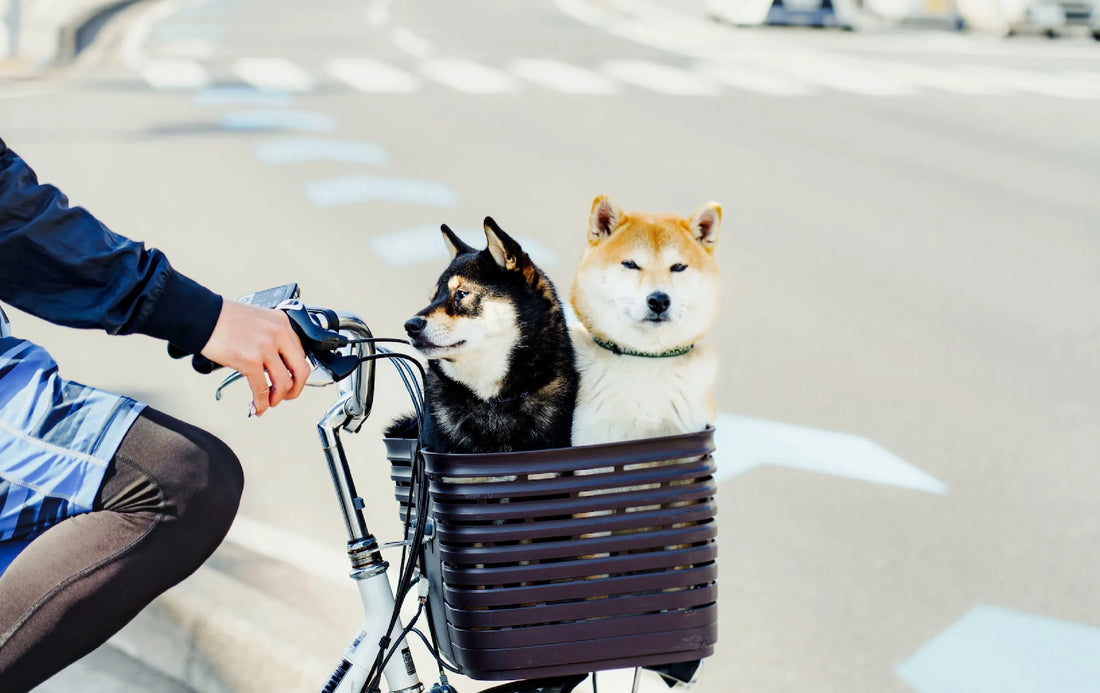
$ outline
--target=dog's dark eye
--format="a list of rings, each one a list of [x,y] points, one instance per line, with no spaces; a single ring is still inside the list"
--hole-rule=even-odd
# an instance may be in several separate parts
[[[453,295],[453,305],[457,308],[460,304],[463,299],[468,295],[468,292],[456,290]]]
[[[623,267],[633,270],[639,270],[640,268],[634,261],[630,260],[626,260],[621,263]]]
[[[676,263],[670,267],[670,272],[682,272],[687,269],[687,265],[680,263]]]

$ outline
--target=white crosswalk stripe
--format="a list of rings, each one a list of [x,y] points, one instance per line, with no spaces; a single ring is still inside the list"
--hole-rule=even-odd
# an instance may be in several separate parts
[[[360,91],[370,93],[411,93],[416,91],[420,85],[416,77],[378,60],[367,58],[342,58],[329,61],[327,71],[334,77]]]
[[[660,63],[641,60],[612,60],[603,65],[604,72],[624,82],[664,94],[678,96],[709,96],[718,93],[718,87],[714,82],[695,72],[671,67]]]
[[[911,96],[917,92],[912,85],[893,76],[881,68],[881,64],[822,53],[806,53],[786,52],[767,55],[768,67],[780,70],[793,78],[832,89],[868,96]]]
[[[211,81],[205,68],[199,63],[193,60],[185,59],[158,59],[149,61],[142,70],[142,74],[147,83],[155,89],[172,90],[198,89],[206,86]]]
[[[519,91],[519,82],[508,74],[473,61],[464,59],[437,59],[426,62],[422,67],[422,71],[429,77],[460,92],[471,94],[500,94]]]
[[[541,59],[514,60],[509,69],[512,73],[526,80],[563,93],[578,95],[611,95],[621,91],[620,84],[598,73],[570,64],[555,60]]]
[[[973,96],[1031,95],[1070,99],[1100,99],[1100,73],[1085,69],[1050,71],[982,65],[942,66],[875,60],[826,53],[766,52],[751,56],[728,56],[682,68],[648,60],[610,59],[594,69],[554,59],[514,59],[502,69],[468,59],[440,58],[422,61],[413,73],[372,57],[342,57],[329,60],[313,73],[284,58],[242,57],[232,64],[233,71],[252,87],[264,92],[292,94],[310,92],[324,75],[365,93],[413,94],[422,88],[426,79],[468,95],[513,94],[534,86],[577,97],[605,96],[623,93],[624,86],[671,96],[713,96],[746,91],[776,97],[811,97],[833,92],[879,97],[906,97],[937,92]],[[147,61],[139,70],[152,88],[168,90],[200,89],[213,82],[207,68],[197,59],[165,57]]]
[[[291,61],[281,58],[241,58],[234,64],[234,71],[246,82],[257,88],[270,91],[281,91],[298,93],[311,91],[315,83],[314,78],[306,71]]]

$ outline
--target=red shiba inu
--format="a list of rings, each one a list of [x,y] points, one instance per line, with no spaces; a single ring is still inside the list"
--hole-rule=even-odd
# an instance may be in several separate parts
[[[714,253],[721,225],[722,208],[715,202],[706,203],[686,219],[672,214],[625,213],[605,195],[593,201],[588,232],[588,246],[582,258],[572,287],[571,302],[580,324],[571,330],[581,380],[573,422],[573,445],[584,445],[700,431],[715,420],[713,388],[717,367],[717,353],[702,341],[716,320],[721,278]]]

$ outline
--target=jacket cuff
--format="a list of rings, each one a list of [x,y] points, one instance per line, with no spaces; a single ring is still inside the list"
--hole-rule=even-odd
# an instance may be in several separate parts
[[[223,298],[176,271],[170,269],[161,293],[152,312],[138,331],[149,336],[165,340],[189,354],[198,354],[211,336],[221,311]]]

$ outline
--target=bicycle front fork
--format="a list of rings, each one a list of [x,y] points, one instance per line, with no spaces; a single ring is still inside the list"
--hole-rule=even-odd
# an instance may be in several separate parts
[[[382,560],[374,537],[369,535],[364,539],[350,544],[348,550],[353,566],[352,578],[356,581],[364,609],[365,616],[362,626],[344,653],[343,659],[321,693],[360,693],[367,683],[367,678],[377,659],[386,626],[395,607],[395,598],[387,576],[388,564]],[[417,676],[411,652],[404,638],[399,639],[404,627],[399,617],[390,634],[384,653],[395,652],[382,670],[388,689],[394,693],[421,693],[424,689]]]

